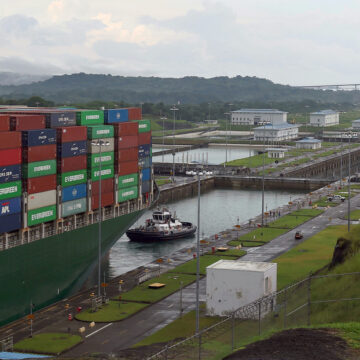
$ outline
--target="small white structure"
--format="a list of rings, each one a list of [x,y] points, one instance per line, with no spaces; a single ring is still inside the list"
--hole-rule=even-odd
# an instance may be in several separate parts
[[[310,113],[310,125],[320,127],[325,127],[337,125],[339,124],[339,112],[332,110],[323,110],[316,112]]]
[[[281,141],[295,139],[298,137],[298,125],[289,124],[287,123],[283,123],[285,124],[267,125],[257,127],[253,129],[254,133],[254,140],[263,141]]]
[[[207,267],[206,286],[206,298],[207,314],[213,316],[225,316],[241,307],[246,305],[262,297],[270,294],[276,291],[277,287],[277,263],[256,262],[227,260],[219,260],[219,261]]]
[[[360,119],[359,119],[352,121],[352,128],[355,129],[360,129]]]
[[[309,137],[302,139],[295,142],[296,144],[296,148],[299,149],[314,149],[312,150],[320,149],[322,144],[321,140],[317,139],[316,139],[313,137]]]
[[[204,120],[205,123],[209,125],[218,125],[218,120]]]
[[[288,150],[284,148],[269,148],[265,150],[268,152],[268,158],[273,158],[277,159],[284,158],[285,156],[285,152]]]
[[[287,112],[282,111],[275,109],[239,109],[241,110],[231,111],[231,123],[234,125],[256,125],[277,124],[287,123]]]

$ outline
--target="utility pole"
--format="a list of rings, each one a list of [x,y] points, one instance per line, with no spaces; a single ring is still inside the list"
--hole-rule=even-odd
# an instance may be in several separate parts
[[[172,181],[174,184],[175,180],[175,145],[175,112],[179,110],[175,105],[173,105],[170,110],[173,111],[173,152],[172,150],[173,160],[172,177]]]

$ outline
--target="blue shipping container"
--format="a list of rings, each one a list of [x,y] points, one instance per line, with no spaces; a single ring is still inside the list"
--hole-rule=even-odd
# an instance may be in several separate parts
[[[147,168],[151,167],[152,161],[151,157],[146,157],[144,158],[140,158],[138,161],[138,165],[142,168]]]
[[[0,167],[0,183],[11,182],[21,180],[21,164],[17,164],[19,165],[11,165],[4,167]]]
[[[22,216],[21,212],[16,214],[8,215],[3,218],[0,222],[0,234],[2,233],[9,232],[20,229],[22,226]]]
[[[128,109],[110,109],[108,110],[104,110],[104,122],[107,124],[118,123],[123,122],[127,122],[128,120]]]
[[[149,181],[143,181],[141,185],[141,192],[142,194],[150,192],[151,184],[151,182]]]
[[[22,145],[23,147],[27,147],[45,145],[56,144],[56,130],[54,129],[43,129],[39,130],[32,130],[22,131]]]
[[[46,114],[46,126],[49,128],[54,128],[66,126],[76,126],[76,113],[74,112],[60,112],[56,113],[50,113]]]
[[[12,198],[0,201],[0,216],[5,216],[19,213],[20,211],[21,213],[21,197],[15,197],[17,198]],[[0,221],[4,221],[3,219]]]
[[[64,187],[62,190],[62,202],[65,202],[74,200],[86,197],[87,195],[87,186],[84,182],[84,184],[81,184],[72,186]]]
[[[142,170],[142,179],[143,183],[145,181],[149,181],[151,178],[151,168],[146,168]]]
[[[57,154],[58,158],[74,157],[75,156],[83,155],[87,154],[87,141],[78,141],[76,142],[68,142],[60,144],[57,145]]]
[[[147,144],[145,145],[140,145],[138,149],[138,157],[140,158],[149,157],[150,155],[151,145]]]

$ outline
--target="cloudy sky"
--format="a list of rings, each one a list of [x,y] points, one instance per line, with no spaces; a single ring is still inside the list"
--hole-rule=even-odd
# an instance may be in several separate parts
[[[0,71],[10,71],[35,74],[58,74],[79,72],[153,76],[179,77],[191,75],[209,77],[225,75],[230,76],[243,75],[263,77],[281,83],[295,85],[359,82],[360,46],[360,0],[129,0],[0,0]]]

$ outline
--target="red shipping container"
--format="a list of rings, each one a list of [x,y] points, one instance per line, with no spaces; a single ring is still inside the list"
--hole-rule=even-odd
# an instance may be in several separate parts
[[[115,204],[114,203],[114,192],[108,192],[110,193],[105,193],[101,195],[101,206],[103,207],[111,205]],[[91,204],[92,210],[97,209],[99,204],[99,195],[93,195],[91,198]]]
[[[108,178],[110,179],[106,179],[102,180],[101,187],[101,194],[113,192],[114,190],[114,179],[112,178]],[[96,182],[92,182],[92,195],[98,195],[99,193],[99,181],[94,181]]]
[[[27,147],[23,148],[23,161],[24,163],[28,162],[28,163],[32,162],[56,159],[56,144],[51,144],[53,145],[43,145],[39,146]]]
[[[87,157],[86,155],[82,155],[80,156],[70,157],[66,158],[58,159],[57,166],[57,172],[60,173],[68,172],[77,170],[86,169],[87,167]]]
[[[8,115],[0,115],[0,131],[9,131],[10,129],[10,116]]]
[[[138,147],[133,147],[135,148],[121,149],[116,152],[115,153],[115,162],[118,163],[129,161],[137,161],[138,159]]]
[[[142,120],[142,117],[141,108],[137,108],[133,107],[132,108],[128,108],[128,119],[131,120]]]
[[[138,136],[121,136],[117,138],[115,138],[115,148],[116,150],[128,148],[137,147],[138,145]]]
[[[12,165],[21,164],[22,161],[21,156],[21,146],[20,148],[1,150],[0,151],[0,166],[5,166]]]
[[[57,128],[57,141],[61,143],[78,141],[82,141],[87,140],[87,127],[85,126],[71,126],[67,127],[61,127]]]
[[[121,176],[136,173],[140,172],[139,171],[139,166],[137,161],[129,161],[127,162],[116,163],[115,166],[115,173],[116,173]]]
[[[117,123],[113,124],[114,126],[114,133],[116,137],[123,136],[133,136],[138,135],[138,123],[130,122],[123,122],[121,123]]]
[[[22,146],[21,132],[11,131],[3,131],[5,132],[0,132],[0,149],[7,149],[18,148]]]
[[[142,145],[151,144],[151,132],[146,132],[144,133],[139,133],[138,138],[138,145]]]
[[[23,181],[23,191],[27,191],[29,193],[27,194],[32,194],[51,190],[55,190],[57,185],[57,179],[56,175],[49,175],[45,176],[33,178],[31,178],[24,180]]]
[[[45,116],[43,115],[11,115],[10,118],[10,124],[11,130],[20,131],[25,130],[40,129],[45,128]]]

